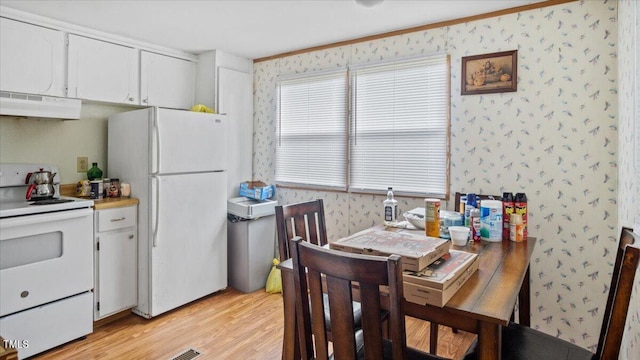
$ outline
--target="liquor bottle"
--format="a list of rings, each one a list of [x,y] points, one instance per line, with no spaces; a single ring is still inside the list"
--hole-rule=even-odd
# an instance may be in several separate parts
[[[385,225],[394,225],[397,223],[397,219],[398,211],[397,202],[394,198],[392,187],[388,187],[387,199],[383,201],[384,209],[384,221]]]
[[[97,162],[93,162],[91,167],[87,172],[87,176],[88,180],[93,181],[91,180],[101,179],[103,175],[103,171],[97,166]]]

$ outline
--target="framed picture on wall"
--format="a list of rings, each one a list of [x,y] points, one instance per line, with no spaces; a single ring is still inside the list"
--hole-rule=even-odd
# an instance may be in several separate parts
[[[462,57],[462,78],[461,95],[513,92],[517,91],[517,50]]]

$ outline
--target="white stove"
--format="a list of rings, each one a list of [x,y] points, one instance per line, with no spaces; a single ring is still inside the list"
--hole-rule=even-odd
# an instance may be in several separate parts
[[[18,356],[23,359],[91,333],[93,324],[93,201],[59,196],[59,175],[53,177],[54,197],[32,201],[26,201],[28,173],[42,169],[57,173],[57,169],[54,165],[31,164],[0,164],[0,333],[8,344],[28,345],[18,349]]]
[[[29,184],[25,182],[29,173],[42,169],[56,173],[58,172],[57,167],[53,165],[39,164],[0,164],[0,218],[38,214],[84,208],[91,208],[94,202],[91,200],[60,196],[59,193],[59,175],[55,174],[54,181],[55,194],[53,198],[34,201],[26,201],[26,194]]]

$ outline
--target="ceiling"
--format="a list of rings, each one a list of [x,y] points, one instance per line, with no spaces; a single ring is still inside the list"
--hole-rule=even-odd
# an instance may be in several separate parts
[[[194,1],[146,0],[0,0],[0,5],[74,24],[162,46],[194,53],[215,49],[246,58],[255,59],[297,50],[449,20],[461,18],[543,1],[543,0],[386,0],[376,6],[368,7],[357,4],[355,0],[198,0]]]

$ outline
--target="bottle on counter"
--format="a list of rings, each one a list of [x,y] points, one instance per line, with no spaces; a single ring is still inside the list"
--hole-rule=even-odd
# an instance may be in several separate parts
[[[503,211],[503,217],[502,215],[503,223],[503,229],[502,236],[503,240],[508,240],[510,237],[510,224],[511,214],[513,214],[515,209],[513,193],[509,192],[504,192],[502,196]]]
[[[514,213],[519,214],[522,216],[523,235],[523,239],[526,240],[528,236],[528,223],[527,198],[525,193],[516,193],[514,200]]]
[[[107,198],[108,196],[108,191],[111,183],[111,179],[109,178],[104,178],[102,179],[103,183],[103,198]]]
[[[89,181],[98,180],[96,179],[101,179],[103,175],[103,171],[97,166],[97,162],[93,162],[91,167],[87,172],[87,177]]]
[[[397,223],[398,209],[397,202],[394,198],[392,187],[388,187],[387,199],[383,201],[384,211],[384,221],[385,225],[394,225]]]

